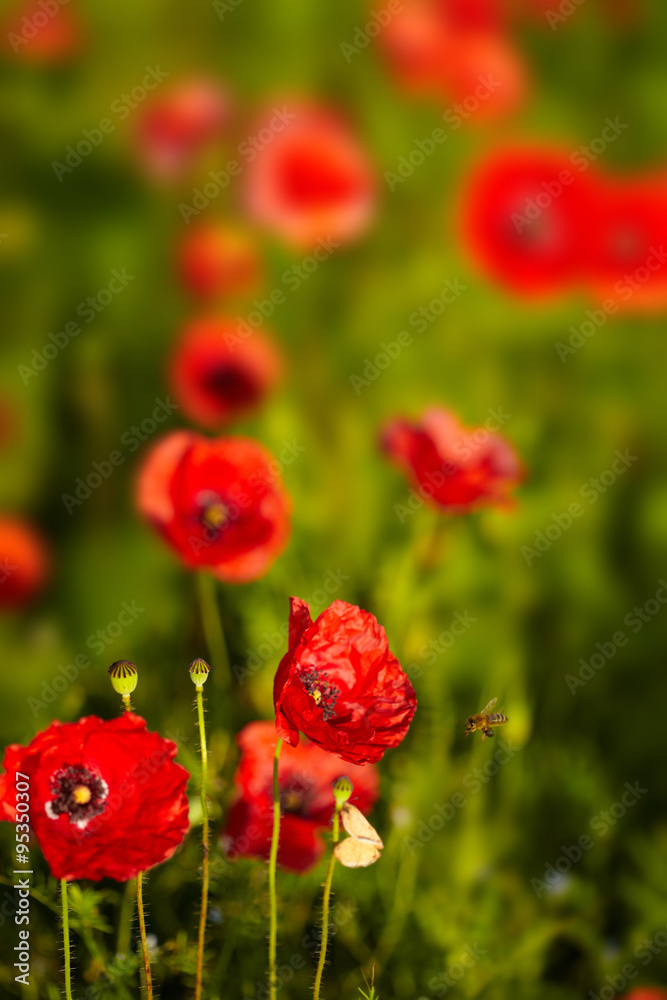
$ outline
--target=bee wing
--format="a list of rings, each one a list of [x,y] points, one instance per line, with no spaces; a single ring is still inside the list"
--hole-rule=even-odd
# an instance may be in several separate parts
[[[336,845],[333,852],[335,858],[345,867],[352,868],[367,867],[377,861],[380,856],[380,850],[372,844],[358,840],[351,836]]]
[[[496,704],[498,700],[496,696],[495,698],[491,699],[487,705],[481,710],[480,714],[483,715],[488,714],[493,708]]]
[[[383,842],[375,829],[357,807],[348,802],[344,804],[341,810],[341,816],[343,827],[351,837],[354,837],[357,841],[375,846],[377,848],[383,848]]]

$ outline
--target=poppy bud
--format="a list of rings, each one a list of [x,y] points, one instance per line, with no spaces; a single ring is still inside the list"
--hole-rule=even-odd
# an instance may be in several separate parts
[[[136,667],[132,662],[120,660],[113,663],[109,668],[108,672],[110,676],[112,685],[115,691],[122,696],[124,700],[135,690],[138,682],[138,672]]]
[[[198,690],[202,690],[204,684],[210,672],[210,667],[206,661],[200,658],[191,662],[188,668],[192,680]]]
[[[333,782],[333,787],[335,802],[337,810],[340,810],[350,797],[353,791],[353,785],[349,778],[343,776]]]

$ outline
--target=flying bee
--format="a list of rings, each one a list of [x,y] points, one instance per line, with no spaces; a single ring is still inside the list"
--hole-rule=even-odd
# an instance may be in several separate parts
[[[497,698],[493,698],[478,714],[468,717],[465,732],[465,736],[478,730],[482,730],[482,740],[488,737],[492,737],[494,734],[491,726],[504,724],[508,722],[508,718],[502,713],[492,713],[491,711],[497,702]]]

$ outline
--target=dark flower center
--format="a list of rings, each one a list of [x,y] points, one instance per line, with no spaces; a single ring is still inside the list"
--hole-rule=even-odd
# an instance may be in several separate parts
[[[212,538],[216,538],[230,521],[230,515],[227,507],[216,493],[205,492],[198,497],[199,511],[199,520]]]
[[[328,672],[315,667],[298,673],[300,678],[307,692],[314,700],[316,704],[322,711],[325,722],[336,714],[336,702],[341,693],[341,689],[336,685],[328,681]]]
[[[258,401],[260,394],[259,387],[256,380],[243,367],[226,364],[224,366],[214,369],[205,376],[204,385],[208,391],[231,406],[253,405]]]
[[[51,776],[50,787],[53,798],[45,804],[46,813],[52,819],[56,819],[61,814],[67,814],[71,822],[82,828],[93,818],[104,811],[109,788],[101,777],[85,768],[66,765]]]
[[[312,778],[297,773],[291,775],[288,781],[280,790],[280,799],[281,813],[308,817],[310,792],[313,784]]]

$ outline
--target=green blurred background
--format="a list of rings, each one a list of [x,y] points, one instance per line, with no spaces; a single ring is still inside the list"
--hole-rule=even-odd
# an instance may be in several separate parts
[[[379,863],[366,871],[336,870],[335,898],[343,913],[330,953],[326,995],[354,997],[374,962],[380,997],[584,998],[632,962],[640,982],[667,983],[667,949],[645,963],[635,949],[667,926],[667,878],[664,764],[664,606],[634,634],[625,616],[654,597],[665,574],[667,475],[664,458],[664,320],[652,315],[616,315],[565,364],[553,347],[594,303],[579,295],[537,305],[512,299],[475,270],[454,228],[462,184],[478,157],[512,137],[545,140],[572,150],[598,134],[605,117],[619,115],[632,126],[605,154],[605,169],[622,172],[662,166],[667,141],[667,7],[653,0],[630,27],[613,27],[605,3],[588,0],[555,32],[534,16],[517,19],[516,40],[532,73],[531,95],[517,116],[463,128],[392,194],[381,175],[440,123],[442,107],[402,95],[373,43],[347,63],[339,48],[369,16],[362,3],[246,0],[221,20],[211,3],[91,1],[80,7],[86,46],[74,61],[56,67],[19,59],[4,42],[0,60],[2,330],[0,400],[11,417],[0,455],[0,511],[22,513],[40,527],[54,551],[51,583],[30,609],[1,618],[1,742],[27,742],[54,718],[67,722],[89,712],[112,718],[119,708],[105,672],[112,660],[131,659],[141,670],[134,706],[151,727],[178,740],[181,762],[198,774],[188,661],[206,653],[194,580],[135,513],[132,482],[143,448],[131,454],[120,438],[169,394],[164,363],[183,323],[199,310],[175,279],[174,256],[185,227],[177,207],[218,163],[204,163],[180,185],[157,185],[135,163],[132,116],[60,184],[50,165],[156,62],[175,79],[208,74],[229,89],[239,123],[284,94],[305,93],[346,109],[378,169],[381,204],[370,235],[333,255],[275,312],[270,324],[288,359],[287,382],[260,415],[232,430],[258,437],[274,454],[294,440],[303,450],[283,471],[295,507],[291,546],[261,582],[218,589],[231,663],[242,673],[250,653],[286,621],[290,593],[326,606],[321,589],[331,572],[343,583],[334,595],[376,613],[417,690],[420,705],[408,739],[381,762],[382,797],[371,818],[388,845]],[[426,507],[400,522],[394,507],[407,501],[408,486],[377,449],[382,422],[398,413],[417,417],[426,404],[441,404],[477,427],[499,406],[510,416],[502,428],[529,470],[515,510],[442,520]],[[215,868],[210,997],[262,997],[266,965],[266,865],[246,860]],[[198,885],[196,836],[152,876],[147,891],[161,997],[183,997],[191,972]],[[207,688],[217,819],[224,814],[237,757],[232,737],[247,720],[272,716],[271,686],[283,646],[228,692],[215,675]],[[136,996],[132,969],[102,987],[89,985],[112,953],[119,888],[86,885],[74,923],[80,996]],[[303,877],[281,874],[280,962],[303,954],[304,964],[280,995],[305,996],[312,981],[315,959],[302,942],[318,921],[322,866]],[[27,386],[17,372],[87,297],[105,286],[114,267],[137,278]],[[520,551],[627,447],[639,460],[529,567]],[[57,997],[60,958],[53,889],[42,864],[33,911],[38,942],[29,997]],[[494,741],[462,740],[466,717],[495,696],[511,721]],[[126,461],[70,515],[61,497],[120,446]],[[415,343],[358,394],[349,379],[405,328]],[[409,316],[457,277],[468,289],[420,334],[407,325]],[[621,629],[630,641],[573,694],[565,679]],[[585,833],[595,845],[545,892],[532,885]],[[647,792],[602,834],[590,823],[637,781]],[[266,238],[266,292],[300,256]],[[117,619],[124,601],[143,609],[118,638],[93,651],[91,636]],[[17,996],[11,968],[14,929],[5,905],[0,992]],[[47,697],[59,667],[83,652],[91,662],[65,690]],[[461,637],[431,656],[427,645],[450,627],[456,613],[476,619]],[[212,218],[239,217],[238,190],[231,187],[206,210]],[[513,754],[482,782],[470,777],[498,754],[500,738]],[[467,946],[479,956],[456,982],[457,965]],[[438,815],[457,792],[466,800],[445,823]],[[13,831],[0,828],[8,875]],[[185,425],[177,411],[158,433]]]

